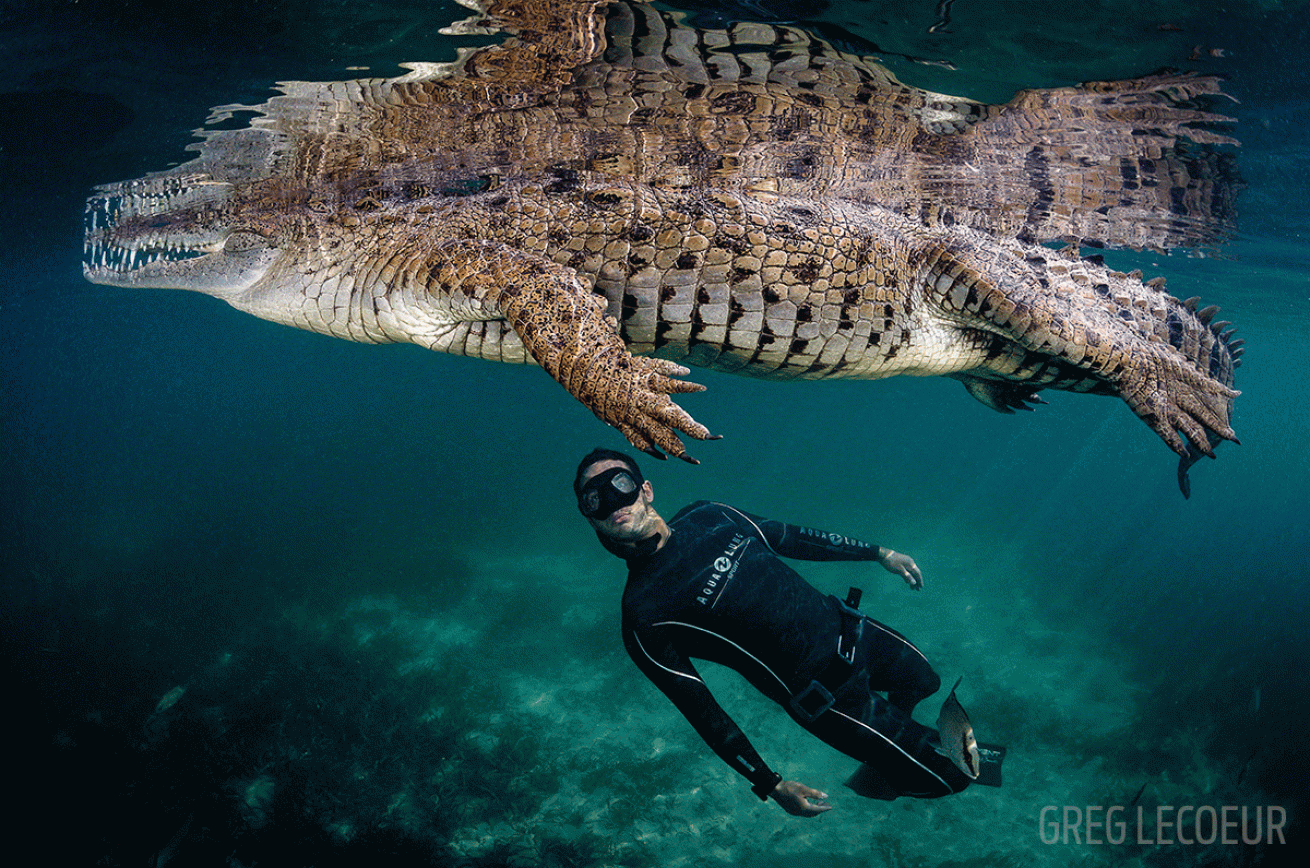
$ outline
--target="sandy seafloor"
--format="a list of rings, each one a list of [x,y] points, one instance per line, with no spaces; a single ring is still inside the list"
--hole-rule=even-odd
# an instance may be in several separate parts
[[[1238,235],[1220,258],[1113,253],[1111,263],[1167,276],[1171,292],[1220,304],[1248,343],[1233,423],[1243,441],[1193,469],[1193,498],[1178,496],[1171,453],[1117,400],[1056,394],[1035,414],[999,417],[946,380],[777,384],[696,371],[709,390],[682,403],[725,439],[693,447],[701,466],[644,462],[666,514],[699,497],[889,545],[919,559],[928,587],[916,594],[877,567],[805,563],[800,570],[825,592],[863,586],[866,611],[909,635],[959,691],[982,739],[1009,745],[1005,785],[938,801],[868,802],[840,786],[856,764],[809,738],[730,673],[704,665],[716,693],[775,769],[830,792],[835,811],[804,821],[756,800],[625,658],[616,627],[623,566],[600,550],[576,513],[567,484],[578,456],[594,445],[623,445],[540,371],[329,339],[259,321],[197,294],[92,287],[80,278],[81,205],[90,187],[175,164],[211,105],[265,100],[274,81],[392,74],[398,61],[449,59],[454,44],[435,30],[461,13],[446,2],[155,4],[125,0],[0,3],[0,205],[0,422],[4,446],[2,568],[10,847],[56,865],[322,865],[1027,866],[1298,865],[1306,852],[1310,489],[1309,290],[1307,5],[1301,2],[1027,3],[756,3],[753,15],[795,19],[885,60],[904,81],[998,102],[1020,88],[1126,77],[1168,65],[1227,76],[1245,181]],[[1125,844],[1049,841],[1041,809],[1135,804],[1152,820],[1159,806],[1284,808],[1286,845],[1138,844],[1133,811]],[[917,716],[931,724],[940,696],[924,702]]]

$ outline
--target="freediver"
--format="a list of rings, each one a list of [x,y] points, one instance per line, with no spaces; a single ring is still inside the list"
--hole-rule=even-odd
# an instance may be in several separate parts
[[[754,516],[718,502],[698,501],[682,509],[667,523],[652,506],[654,491],[632,458],[620,452],[597,448],[582,459],[573,482],[578,505],[607,551],[627,561],[629,573],[622,601],[622,631],[626,649],[638,667],[669,698],[716,754],[750,781],[752,791],[764,801],[771,797],[791,815],[812,817],[831,809],[825,793],[772,771],[711,694],[688,658],[706,659],[733,668],[813,735],[863,764],[846,784],[857,793],[874,798],[935,798],[960,792],[973,782],[999,786],[1003,747],[976,745],[970,725],[952,690],[934,730],[911,719],[915,705],[938,690],[942,682],[922,653],[901,634],[858,611],[859,591],[854,588],[845,602],[817,590],[780,559],[876,561],[916,590],[924,587],[921,572],[912,557],[874,544]]]

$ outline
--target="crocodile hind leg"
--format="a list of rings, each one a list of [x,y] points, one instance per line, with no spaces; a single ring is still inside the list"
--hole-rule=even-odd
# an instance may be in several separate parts
[[[529,353],[546,371],[598,417],[619,430],[635,447],[662,459],[662,451],[694,463],[676,432],[704,440],[713,436],[670,398],[669,394],[702,391],[704,386],[676,379],[690,370],[667,360],[633,356],[619,337],[615,320],[606,313],[606,301],[592,292],[574,270],[534,255],[482,240],[449,241],[398,269],[407,279],[398,284],[420,287],[425,297],[418,302],[446,325],[473,320],[503,319],[513,328]],[[440,341],[430,337],[416,341],[435,347]]]
[[[923,255],[921,279],[929,300],[945,318],[964,327],[986,330],[1002,338],[980,374],[1022,382],[1035,371],[1051,378],[1034,386],[1116,394],[1190,466],[1197,453],[1213,456],[1211,436],[1238,441],[1229,423],[1232,401],[1239,393],[1231,387],[1239,353],[1212,319],[1213,309],[1196,312],[1194,299],[1184,303],[1165,293],[1158,282],[1143,283],[1139,275],[1115,272],[1093,259],[1081,259],[1042,247],[1000,242],[964,230],[934,241]],[[998,409],[1017,408],[1027,397],[1022,389],[987,389],[962,377],[973,394]]]

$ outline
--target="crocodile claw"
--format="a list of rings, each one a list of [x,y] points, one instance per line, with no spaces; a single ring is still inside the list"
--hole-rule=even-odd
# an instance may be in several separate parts
[[[707,429],[670,398],[670,394],[704,391],[705,386],[673,378],[690,374],[689,369],[667,360],[633,356],[622,350],[623,357],[606,364],[600,358],[589,368],[596,376],[578,395],[602,420],[614,426],[638,449],[662,460],[668,454],[694,464],[700,463],[688,454],[678,432],[700,440],[715,439]]]
[[[1030,411],[1047,402],[1038,395],[1039,387],[1035,388],[1029,384],[985,378],[970,374],[961,374],[954,377],[961,381],[972,396],[988,407],[1001,413],[1012,414],[1017,410]]]

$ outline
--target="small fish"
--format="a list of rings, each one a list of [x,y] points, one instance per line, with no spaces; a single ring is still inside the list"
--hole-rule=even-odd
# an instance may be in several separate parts
[[[951,23],[951,18],[950,11],[954,0],[940,0],[936,8],[937,19],[934,24],[928,28],[928,33],[944,32],[948,29]]]
[[[1236,780],[1235,787],[1240,787],[1244,779],[1251,764],[1259,752],[1259,747],[1257,747],[1251,754],[1241,768]]]
[[[185,685],[179,685],[166,693],[159,701],[154,709],[154,713],[157,714],[167,710],[177,703],[185,693],[187,689]]]
[[[958,700],[955,692],[962,678],[958,680],[943,704],[937,720],[937,726],[941,739],[942,751],[972,780],[978,777],[980,762],[979,752],[971,723],[967,714]]]

